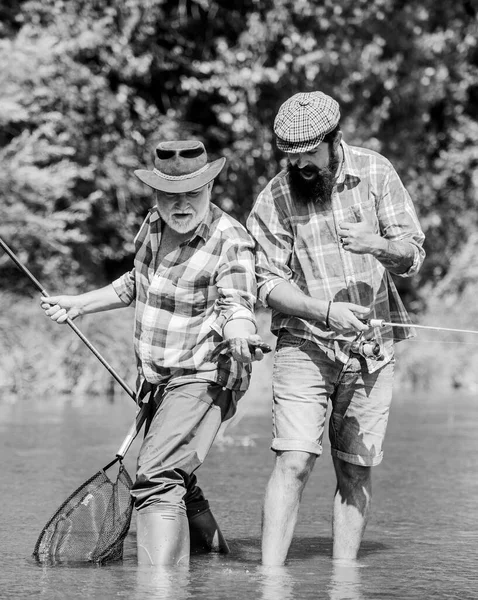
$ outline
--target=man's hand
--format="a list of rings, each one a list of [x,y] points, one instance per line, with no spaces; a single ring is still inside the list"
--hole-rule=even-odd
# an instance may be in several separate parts
[[[72,320],[82,314],[82,308],[80,304],[78,296],[71,295],[61,295],[57,296],[41,297],[41,307],[50,318],[52,320],[58,323],[65,323],[68,318]]]
[[[365,331],[369,329],[369,326],[360,320],[365,318],[370,313],[370,309],[356,304],[343,302],[333,302],[330,306],[328,322],[330,329],[338,333],[344,333]]]
[[[374,230],[371,220],[367,219],[358,222],[341,222],[338,226],[338,233],[344,249],[351,252],[359,254],[373,253],[379,244],[382,238]]]
[[[219,344],[211,354],[209,358],[210,362],[217,362],[220,355],[225,355],[240,362],[249,363],[262,360],[265,353],[270,352],[271,348],[266,344],[264,344],[260,336],[256,334],[252,334],[246,338],[244,337],[235,337],[225,340]]]

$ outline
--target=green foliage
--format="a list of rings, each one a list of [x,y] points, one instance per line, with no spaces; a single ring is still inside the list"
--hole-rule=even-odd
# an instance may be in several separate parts
[[[204,141],[212,158],[225,155],[229,162],[214,186],[215,202],[244,222],[256,194],[280,167],[282,157],[275,148],[271,125],[279,105],[295,91],[320,89],[336,97],[342,107],[344,136],[349,143],[366,146],[385,154],[395,165],[416,203],[427,237],[428,257],[420,279],[411,285],[434,284],[448,272],[451,256],[457,253],[478,224],[476,201],[478,154],[478,59],[476,10],[471,2],[439,0],[359,0],[352,2],[300,0],[124,0],[115,4],[106,0],[29,0],[0,8],[0,160],[0,234],[48,287],[65,289],[103,283],[130,266],[133,237],[152,200],[150,191],[133,177],[133,169],[152,165],[151,151],[158,140],[196,136]],[[8,261],[0,256],[1,285],[12,289],[25,287]],[[410,299],[418,293],[409,288]]]

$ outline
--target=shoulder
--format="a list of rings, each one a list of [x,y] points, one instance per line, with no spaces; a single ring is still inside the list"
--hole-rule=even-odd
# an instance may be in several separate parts
[[[287,191],[289,190],[289,177],[286,169],[284,169],[281,171],[271,179],[259,194],[258,198],[267,198],[276,199],[281,196]]]
[[[153,207],[148,210],[147,214],[142,223],[134,239],[135,245],[143,243],[149,236],[152,223],[160,220],[156,207]]]
[[[212,204],[210,209],[211,213],[211,235],[219,237],[224,241],[233,242],[241,242],[251,243],[252,239],[244,226],[240,222],[230,215],[226,213],[221,209],[215,205]]]
[[[288,213],[293,202],[291,192],[289,175],[286,169],[284,169],[271,179],[258,195],[254,204],[251,212],[259,212],[263,209],[270,210],[278,210]]]
[[[343,143],[346,162],[352,167],[354,167],[359,170],[375,169],[379,171],[387,172],[394,169],[391,161],[381,154],[371,149],[363,147],[353,146]]]

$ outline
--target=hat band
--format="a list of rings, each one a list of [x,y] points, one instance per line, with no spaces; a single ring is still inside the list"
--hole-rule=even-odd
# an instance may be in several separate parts
[[[173,181],[181,181],[191,179],[201,174],[207,170],[210,164],[207,164],[195,172],[189,173],[183,175],[175,176],[166,174],[162,172],[155,168],[152,170],[155,174],[162,178]]]

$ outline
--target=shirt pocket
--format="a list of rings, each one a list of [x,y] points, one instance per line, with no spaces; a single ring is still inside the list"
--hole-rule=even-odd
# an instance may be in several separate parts
[[[344,208],[342,212],[343,217],[341,220],[352,223],[363,222],[367,222],[371,224],[374,233],[380,234],[380,228],[375,205],[374,199],[370,197],[360,202]]]

